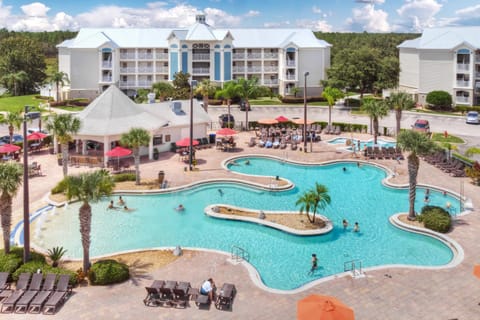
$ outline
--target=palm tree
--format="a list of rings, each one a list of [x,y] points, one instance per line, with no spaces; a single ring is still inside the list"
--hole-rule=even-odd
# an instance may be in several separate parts
[[[246,106],[246,128],[247,132],[249,130],[248,115],[248,111],[250,108],[249,98],[256,96],[260,89],[258,83],[259,81],[257,77],[253,77],[249,79],[239,78],[235,87],[235,91],[239,97],[245,100]]]
[[[369,116],[372,119],[374,132],[374,144],[377,144],[377,139],[379,127],[379,119],[384,117],[384,116],[388,115],[389,109],[387,105],[384,100],[370,99],[364,99],[363,102],[362,108]]]
[[[148,146],[151,138],[149,133],[145,129],[139,128],[132,128],[129,132],[122,134],[120,141],[121,145],[131,148],[133,151],[135,165],[136,177],[136,185],[140,185],[140,172],[139,168],[140,160],[140,147],[144,146]]]
[[[61,71],[55,71],[49,77],[51,82],[55,83],[56,89],[56,101],[58,102],[60,99],[59,95],[60,91],[59,87],[60,87],[61,84],[62,88],[65,84],[70,82],[67,74]]]
[[[204,108],[207,113],[208,111],[208,102],[209,96],[214,94],[216,89],[216,86],[208,79],[203,79],[197,87],[195,91],[195,93],[200,94],[202,95],[203,99]]]
[[[344,97],[344,93],[342,91],[337,88],[327,86],[322,92],[322,96],[327,100],[329,108],[329,118],[328,125],[331,126],[332,124],[331,115],[333,106],[337,100]]]
[[[397,139],[397,145],[404,151],[410,152],[407,158],[408,163],[409,185],[409,207],[408,220],[415,220],[416,216],[415,211],[415,202],[417,181],[417,177],[420,164],[419,156],[423,155],[430,154],[435,147],[434,143],[424,134],[410,130],[399,132]]]
[[[55,114],[54,116],[48,119],[46,126],[47,130],[51,132],[59,140],[57,141],[61,144],[62,154],[63,174],[65,178],[68,173],[68,146],[69,142],[73,141],[73,137],[79,130],[81,126],[81,121],[77,118],[70,114]]]
[[[84,273],[87,273],[90,265],[89,259],[90,239],[91,223],[92,211],[90,204],[92,202],[97,202],[101,197],[110,195],[112,193],[114,186],[114,182],[108,171],[103,169],[92,172],[83,173],[77,176],[68,176],[65,178],[66,194],[68,200],[74,199],[83,202],[79,209],[80,231],[83,250],[83,269]]]
[[[316,183],[314,188],[306,191],[299,198],[296,202],[296,206],[300,205],[300,213],[303,213],[305,211],[309,220],[312,224],[315,223],[315,217],[316,213],[319,208],[323,210],[332,201],[328,193],[328,190],[326,186]],[[313,216],[311,220],[309,214],[311,209],[313,212]]]
[[[6,254],[10,252],[10,234],[11,230],[12,208],[13,198],[16,194],[23,180],[23,169],[21,165],[13,162],[8,162],[4,163],[0,163],[0,205],[1,223],[3,235],[4,247],[4,251]]]
[[[16,96],[18,95],[18,84],[20,84],[28,80],[28,74],[24,71],[22,69],[22,71],[10,73],[11,74],[7,74],[2,77],[2,82],[6,84],[10,91],[11,92],[12,87],[13,89],[13,95]]]
[[[388,103],[391,109],[395,110],[396,120],[396,136],[400,133],[401,126],[402,110],[408,110],[414,107],[414,102],[410,95],[405,92],[399,92],[397,93],[391,93]]]
[[[170,83],[166,82],[157,82],[152,85],[152,89],[158,97],[159,97],[160,101],[164,101],[166,97],[172,96],[174,92],[174,88]]]
[[[6,124],[8,127],[10,139],[10,143],[12,143],[13,139],[14,130],[16,129],[19,130],[23,121],[23,118],[20,111],[15,111],[17,112],[8,112],[4,118],[0,120],[0,124]]]
[[[227,112],[230,116],[231,112],[231,105],[232,99],[238,95],[236,91],[237,90],[236,83],[235,81],[229,81],[224,84],[224,88],[218,91],[217,90],[216,96],[221,97],[227,99]]]

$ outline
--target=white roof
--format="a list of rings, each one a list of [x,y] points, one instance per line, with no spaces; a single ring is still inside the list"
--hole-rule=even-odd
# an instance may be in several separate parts
[[[58,47],[81,48],[98,48],[106,42],[111,41],[112,45],[122,48],[168,48],[168,38],[172,33],[181,40],[194,41],[221,41],[230,33],[233,39],[233,46],[239,48],[282,48],[290,43],[294,43],[300,48],[320,48],[332,46],[324,40],[317,39],[312,30],[295,28],[287,29],[269,29],[265,28],[249,29],[215,29],[205,24],[200,23],[196,23],[188,29],[118,28],[82,28],[74,39],[67,40],[58,45]]]
[[[421,37],[411,40],[407,40],[398,46],[400,48],[435,49],[444,49],[451,50],[461,45],[467,45],[476,48],[480,48],[480,26],[472,26],[470,27],[452,27],[430,28],[424,30]]]

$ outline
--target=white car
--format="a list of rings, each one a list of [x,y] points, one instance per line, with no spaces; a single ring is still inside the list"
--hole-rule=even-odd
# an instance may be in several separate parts
[[[477,111],[469,111],[467,114],[466,119],[466,123],[469,124],[480,124],[479,115]]]

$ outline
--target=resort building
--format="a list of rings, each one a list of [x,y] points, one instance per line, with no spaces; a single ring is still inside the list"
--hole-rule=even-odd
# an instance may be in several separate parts
[[[68,98],[82,97],[95,98],[113,83],[128,95],[134,95],[137,89],[150,88],[155,82],[172,81],[176,72],[188,73],[196,80],[208,79],[220,85],[234,79],[258,77],[260,85],[269,86],[275,94],[287,95],[295,87],[304,88],[306,78],[309,95],[321,94],[320,81],[326,78],[326,70],[330,65],[330,44],[317,38],[310,29],[227,29],[213,28],[207,24],[204,15],[197,15],[195,24],[189,28],[153,29],[101,28],[82,28],[75,38],[67,40],[58,45],[59,55],[59,71],[65,72],[69,78]]]
[[[453,103],[457,105],[480,105],[480,36],[480,27],[443,27],[437,28],[425,29],[423,33],[419,38],[405,41],[399,45],[400,68],[399,89],[410,93],[414,95],[418,103],[424,104],[428,93],[435,90],[441,90],[449,92],[453,98]]]

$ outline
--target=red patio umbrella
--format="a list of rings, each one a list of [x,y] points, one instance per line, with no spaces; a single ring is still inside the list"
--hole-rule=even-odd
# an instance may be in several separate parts
[[[234,135],[238,133],[237,131],[229,128],[223,128],[217,131],[216,132],[217,135],[225,136],[229,136]]]
[[[180,147],[186,147],[190,146],[190,138],[184,138],[176,142],[176,145]],[[199,145],[199,141],[197,140],[193,140],[192,143],[193,146]]]
[[[8,153],[15,152],[21,149],[22,148],[16,145],[9,144],[5,144],[0,146],[0,153]]]
[[[328,320],[354,320],[354,314],[353,309],[342,303],[341,301],[334,297],[313,294],[297,302],[297,320],[311,320],[315,319]]]
[[[107,156],[112,157],[121,157],[126,156],[132,154],[132,150],[118,146],[114,148],[106,153]]]
[[[280,116],[279,116],[276,118],[274,119],[281,123],[283,122],[287,122],[290,121],[290,120],[282,115]]]
[[[41,140],[48,136],[47,135],[41,132],[33,132],[33,133],[27,136],[27,140]]]

